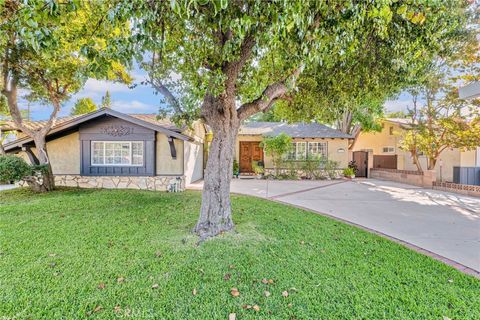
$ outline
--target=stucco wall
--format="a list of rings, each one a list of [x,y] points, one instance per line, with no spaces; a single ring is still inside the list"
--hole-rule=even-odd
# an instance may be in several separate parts
[[[384,122],[383,126],[384,126],[381,132],[361,132],[357,138],[351,151],[361,151],[372,150],[374,155],[383,155],[396,154],[394,153],[383,153],[383,147],[395,147],[395,152],[398,154],[400,151],[398,147],[401,140],[401,135],[403,131],[398,124]],[[394,134],[390,135],[390,127],[393,127],[393,133]]]
[[[183,145],[184,145],[184,166],[186,182],[187,185],[203,178],[203,143],[197,142],[191,142],[185,141]]]
[[[174,139],[174,143],[176,148],[176,159],[172,158],[170,150],[170,146],[166,135],[161,133],[156,133],[156,175],[183,175],[184,153],[184,144],[183,140]]]
[[[463,167],[471,167],[480,166],[480,147],[477,148],[473,150],[464,151],[460,153],[460,165]]]
[[[51,141],[47,142],[47,151],[50,158],[53,174],[80,174],[80,148],[79,133],[75,132]],[[16,155],[23,158],[28,163],[30,163],[29,159],[26,153],[22,151]],[[37,155],[36,149],[32,148],[33,153]]]
[[[453,181],[453,166],[460,166],[460,160],[461,158],[459,149],[445,149],[441,154],[437,161],[435,169],[437,181],[443,180],[444,181]],[[404,162],[404,167],[398,169],[407,170],[418,170],[413,162],[411,155],[408,153],[402,153],[398,158],[402,157],[402,161]],[[420,156],[419,159],[422,166],[423,170],[427,170],[427,160],[425,156]],[[442,167],[440,170],[440,160],[442,160]]]
[[[309,138],[307,139],[292,139],[293,142],[309,142],[327,142],[328,159],[339,162],[339,168],[344,168],[348,166],[349,157],[348,154],[348,139],[333,139]],[[236,137],[235,150],[235,159],[239,162],[240,157],[239,152],[239,145],[240,141],[260,141],[264,140],[262,136],[254,136],[240,135]],[[265,168],[273,168],[273,163],[272,158],[264,154],[264,158]],[[338,152],[339,149],[343,149],[345,151],[342,153]]]

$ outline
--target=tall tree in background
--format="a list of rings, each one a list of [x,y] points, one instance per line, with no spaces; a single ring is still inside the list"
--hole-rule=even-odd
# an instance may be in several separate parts
[[[330,70],[343,61],[348,62],[364,48],[364,35],[369,34],[376,39],[379,33],[383,42],[374,43],[380,47],[390,42],[397,42],[398,34],[412,35],[396,45],[398,50],[407,45],[405,62],[443,46],[443,36],[451,28],[458,28],[462,23],[462,15],[466,5],[463,1],[434,1],[420,4],[414,3],[407,5],[393,1],[357,2],[336,0],[327,2],[298,0],[284,1],[233,1],[194,0],[161,2],[125,1],[113,17],[128,16],[135,31],[134,43],[143,45],[140,49],[131,49],[139,58],[146,51],[151,53],[149,61],[145,61],[143,65],[150,75],[150,83],[169,103],[174,120],[193,120],[200,117],[211,127],[213,134],[205,175],[200,216],[194,231],[203,239],[233,228],[229,193],[233,159],[234,143],[241,122],[259,112],[267,110],[277,101],[291,97],[292,91],[304,68],[317,71],[323,67]],[[327,83],[338,76],[334,73],[325,73],[323,83]],[[367,27],[370,32],[362,32]],[[415,41],[415,46],[407,41]]]
[[[81,98],[76,101],[71,111],[71,115],[80,115],[92,112],[98,109],[97,105],[95,104],[91,98]]]
[[[458,95],[458,87],[472,81],[480,81],[480,57],[478,35],[478,21],[479,7],[475,6],[465,15],[471,19],[467,27],[457,30],[456,36],[450,39],[447,44],[422,70],[422,77],[418,77],[417,84],[410,89],[412,96],[413,107],[409,111],[410,124],[402,140],[402,148],[410,152],[419,172],[424,170],[417,156],[421,153],[427,157],[427,170],[434,170],[439,157],[444,150],[454,148],[465,150],[473,149],[480,145],[480,98],[469,101],[460,99]]]
[[[109,41],[116,41],[117,46],[129,31],[128,25],[112,25],[105,17],[109,9],[107,4],[72,1],[64,1],[60,3],[53,1],[45,2],[6,0],[0,6],[0,68],[2,79],[2,94],[6,97],[10,115],[17,129],[33,139],[40,164],[46,167],[42,171],[43,178],[30,182],[36,191],[47,191],[53,189],[54,181],[46,146],[45,137],[55,123],[59,111],[63,102],[80,89],[88,77],[130,80],[122,64],[112,59],[111,54],[119,55],[118,46],[113,49],[108,45]],[[33,129],[24,123],[18,103],[18,89],[27,91],[29,100],[48,105],[52,110],[48,119],[41,128]]]
[[[111,108],[112,106],[111,97],[109,91],[107,90],[105,94],[102,98],[101,104],[101,108]]]

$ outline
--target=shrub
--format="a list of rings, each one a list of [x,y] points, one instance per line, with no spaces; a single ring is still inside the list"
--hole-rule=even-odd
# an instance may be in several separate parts
[[[330,179],[334,179],[337,178],[337,170],[339,163],[336,161],[332,160],[328,160],[325,162],[324,169]]]
[[[233,174],[234,176],[238,176],[239,174],[239,165],[237,161],[235,160],[237,159],[234,159],[233,164]]]
[[[278,175],[278,169],[282,161],[284,155],[289,152],[292,148],[292,138],[285,133],[281,133],[274,137],[264,137],[260,145],[264,150],[266,154],[272,157],[273,164],[277,175]]]
[[[259,175],[264,174],[265,170],[264,172],[264,167],[260,165],[258,161],[252,161],[252,168],[255,173],[255,174]]]
[[[31,166],[26,163],[22,158],[16,156],[10,155],[5,156],[0,156],[0,181],[18,181],[31,174],[32,170]]]
[[[355,175],[355,173],[353,169],[349,167],[348,167],[344,169],[343,172],[344,176],[349,177],[351,177]]]

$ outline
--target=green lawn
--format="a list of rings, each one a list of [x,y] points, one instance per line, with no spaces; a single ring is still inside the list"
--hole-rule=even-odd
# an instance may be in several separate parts
[[[200,204],[200,194],[196,192],[171,194],[137,191],[68,189],[35,196],[27,190],[0,191],[0,319],[120,318],[195,319],[228,319],[229,313],[236,313],[237,319],[382,319],[480,319],[480,281],[433,260],[380,237],[324,217],[279,204],[243,196],[233,196],[234,219],[237,232],[226,234],[197,246],[195,237],[189,232],[196,220]],[[237,288],[241,294],[234,298],[230,292],[232,288]],[[258,305],[261,310],[247,309],[246,305]],[[263,284],[262,278],[274,280],[272,284]],[[288,298],[282,295],[283,290],[288,292]]]

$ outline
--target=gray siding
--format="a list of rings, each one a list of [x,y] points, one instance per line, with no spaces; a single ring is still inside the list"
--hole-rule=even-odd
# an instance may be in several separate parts
[[[155,131],[114,117],[107,117],[88,123],[82,124],[79,129],[80,137],[80,144],[81,164],[80,169],[81,175],[92,176],[155,176]],[[144,141],[144,153],[143,166],[91,166],[91,141]]]

